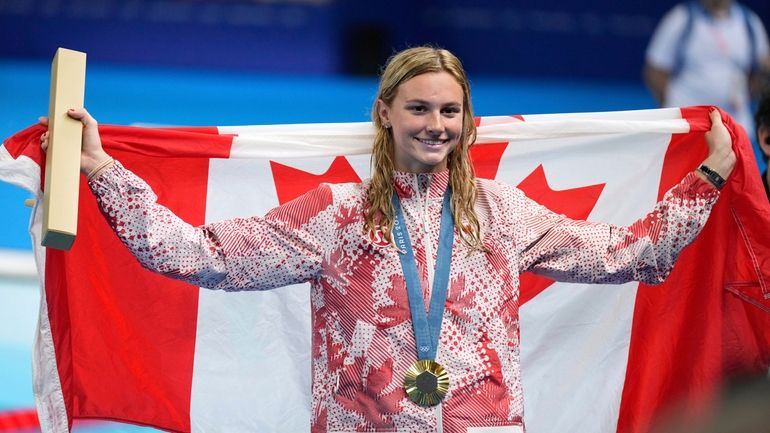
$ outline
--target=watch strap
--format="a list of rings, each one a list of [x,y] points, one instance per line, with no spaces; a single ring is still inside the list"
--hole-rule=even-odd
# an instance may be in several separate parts
[[[698,169],[702,173],[705,175],[709,182],[713,184],[717,189],[722,189],[727,181],[715,171],[703,163]]]

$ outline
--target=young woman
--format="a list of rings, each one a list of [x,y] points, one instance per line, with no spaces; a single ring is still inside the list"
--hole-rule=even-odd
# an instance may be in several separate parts
[[[459,60],[448,51],[419,46],[393,55],[383,72],[372,114],[376,131],[372,160],[372,178],[359,184],[325,184],[261,217],[229,220],[200,227],[189,226],[158,204],[150,188],[102,150],[95,120],[84,110],[72,110],[69,115],[84,122],[84,141],[81,167],[107,220],[134,255],[146,268],[214,290],[263,290],[300,282],[310,282],[313,320],[312,432],[394,431],[405,432],[522,432],[523,401],[519,365],[519,272],[532,271],[563,281],[618,283],[634,280],[656,283],[664,280],[680,251],[697,236],[719,194],[704,174],[694,170],[672,189],[649,215],[629,227],[570,220],[534,203],[514,187],[474,178],[467,148],[476,140],[469,85]],[[727,179],[735,160],[728,133],[715,110],[707,138],[710,156],[703,162],[713,179]]]

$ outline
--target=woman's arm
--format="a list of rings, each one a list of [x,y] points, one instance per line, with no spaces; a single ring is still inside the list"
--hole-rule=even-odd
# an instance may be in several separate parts
[[[150,270],[203,287],[228,290],[252,290],[267,289],[310,280],[319,273],[323,246],[313,235],[327,229],[319,214],[333,203],[329,186],[322,186],[274,210],[264,218],[256,217],[230,220],[199,227],[189,225],[156,201],[157,197],[148,184],[115,161],[103,150],[95,120],[84,110],[71,110],[69,115],[83,122],[83,150],[81,156],[81,172],[89,176],[89,185],[95,195],[100,209],[117,235],[142,265]],[[48,136],[46,132],[40,139],[46,148]],[[41,117],[41,123],[46,124],[46,119]]]
[[[331,191],[324,185],[272,211],[265,217],[238,218],[197,227],[189,225],[157,202],[157,197],[147,184],[116,161],[113,166],[89,182],[101,211],[117,235],[142,265],[147,269],[206,288],[229,290],[263,290],[307,281],[315,277],[320,269],[322,254],[322,243],[313,235],[326,229],[325,218],[319,214],[331,204]],[[301,212],[302,208],[316,214],[307,216],[307,221],[298,222],[292,212]]]
[[[620,283],[633,280],[659,284],[669,274],[681,250],[694,240],[705,224],[709,214],[718,197],[718,190],[703,173],[697,170],[688,175],[668,192],[649,214],[627,227],[573,220],[556,214],[526,198],[522,198],[521,221],[528,229],[527,243],[522,250],[520,271],[532,271],[562,281]],[[732,150],[732,140],[716,109],[710,113],[712,128],[705,136],[710,153],[703,163],[726,180],[734,168],[736,158]]]
[[[641,281],[652,284],[661,282],[666,278],[683,248],[693,241],[704,225],[718,196],[718,190],[691,172],[680,183],[669,190],[651,212],[628,227],[621,227],[609,224],[572,220],[562,215],[558,215],[530,200],[525,210],[523,221],[530,226],[531,242],[525,247],[521,257],[520,272],[531,271],[561,281],[595,283],[622,283],[630,281]]]

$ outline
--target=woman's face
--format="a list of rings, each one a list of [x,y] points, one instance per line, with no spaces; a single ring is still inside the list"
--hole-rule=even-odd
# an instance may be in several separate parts
[[[444,170],[447,166],[447,157],[457,144],[463,128],[463,89],[453,76],[446,72],[437,72],[418,75],[399,85],[395,98],[389,106],[379,99],[378,104],[378,113],[384,125],[390,125],[394,140],[394,154],[395,169],[399,171],[424,173]]]

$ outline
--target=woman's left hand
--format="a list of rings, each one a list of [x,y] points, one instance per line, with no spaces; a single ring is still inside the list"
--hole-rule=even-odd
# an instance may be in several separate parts
[[[732,147],[732,137],[722,121],[720,111],[713,108],[709,114],[711,121],[711,129],[704,135],[709,149],[709,153],[703,164],[715,171],[725,180],[729,177],[736,163],[736,156]]]

